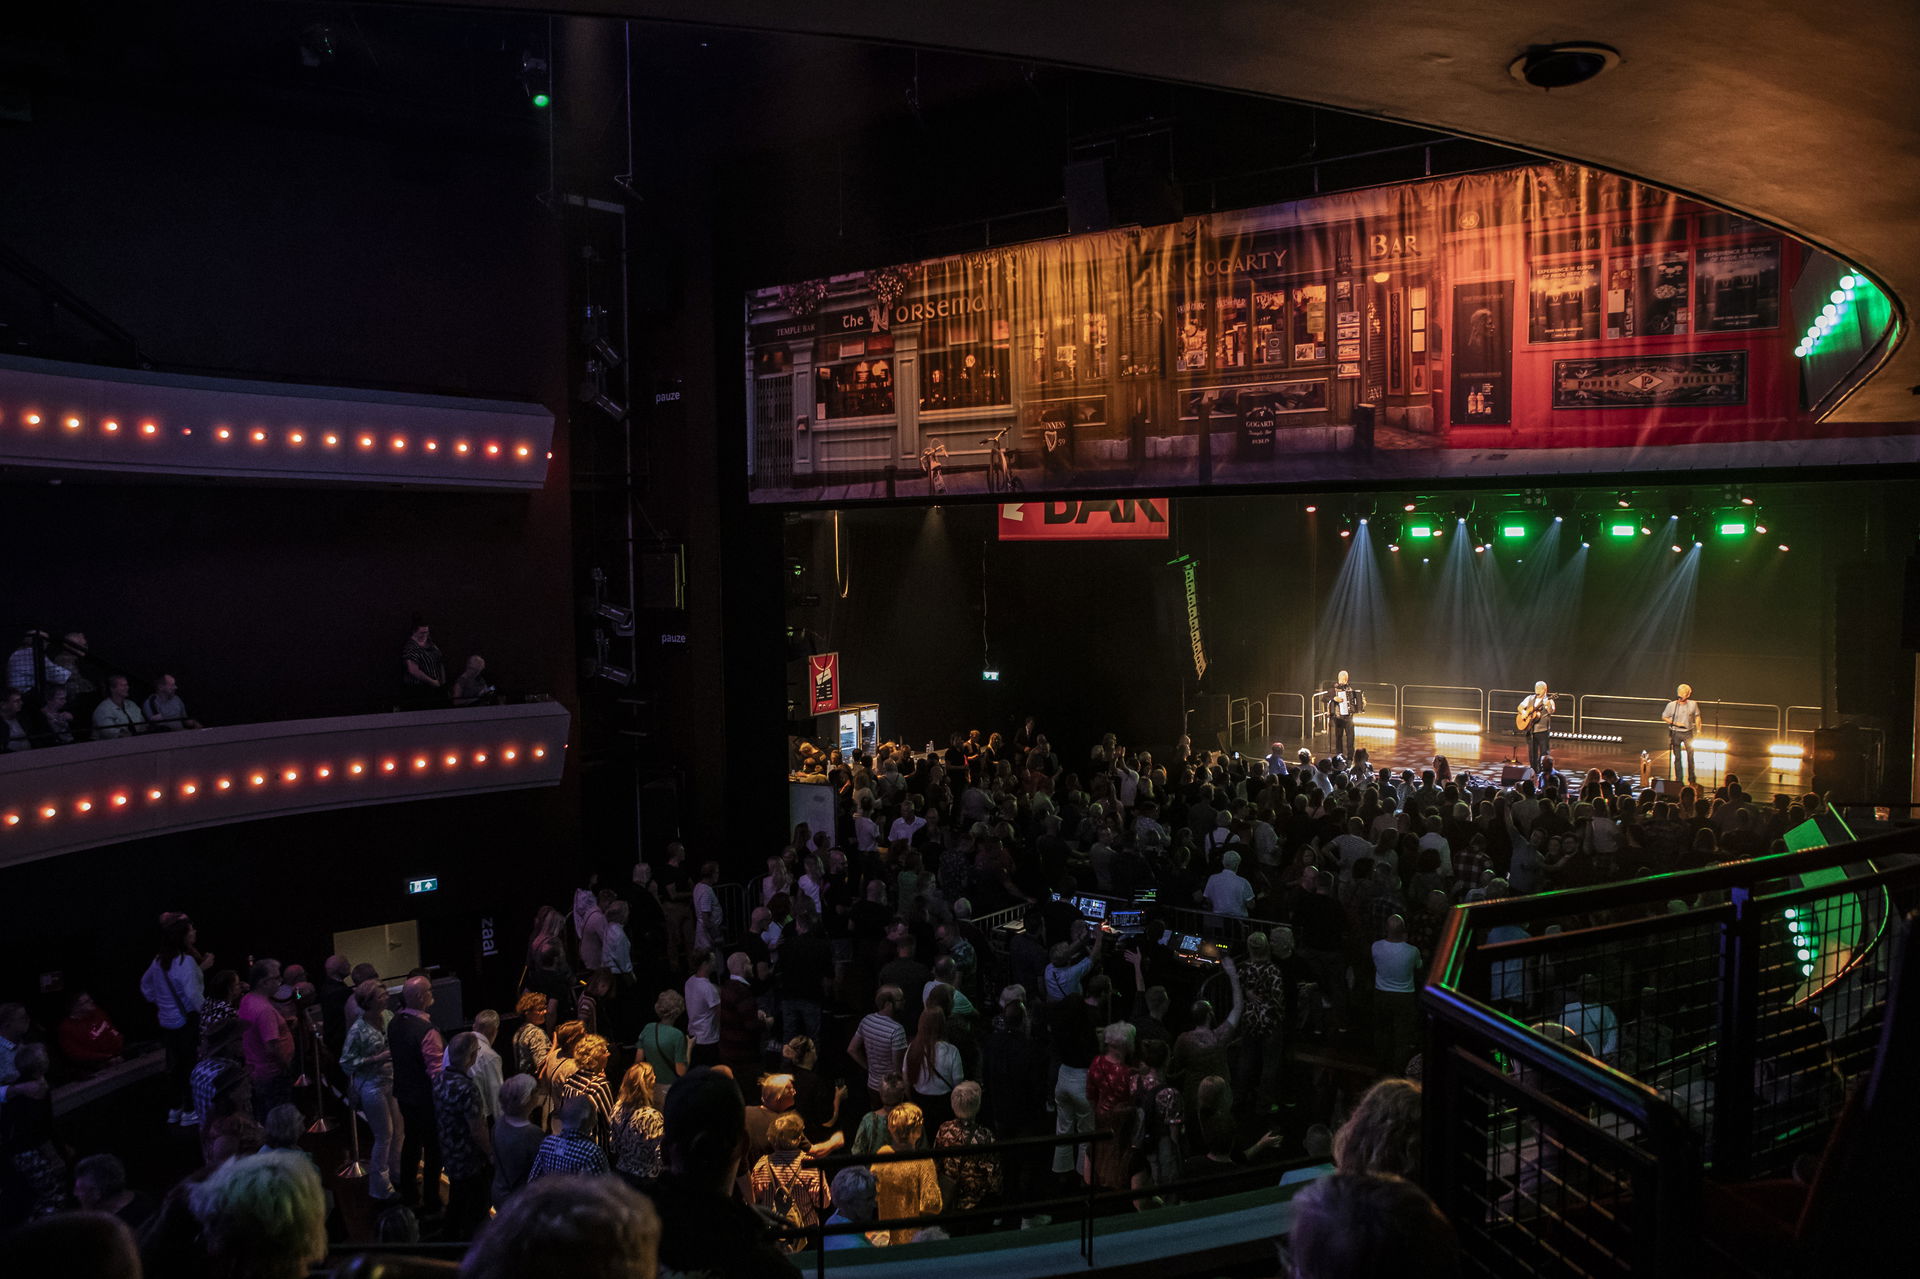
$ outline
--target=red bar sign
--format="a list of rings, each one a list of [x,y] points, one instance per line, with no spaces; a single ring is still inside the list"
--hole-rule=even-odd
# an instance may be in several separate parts
[[[841,702],[838,652],[808,655],[811,714],[817,715],[838,710]]]
[[[1126,499],[1003,503],[998,506],[998,535],[1000,541],[1126,540],[1165,539],[1170,536],[1170,500],[1162,498],[1132,498]]]

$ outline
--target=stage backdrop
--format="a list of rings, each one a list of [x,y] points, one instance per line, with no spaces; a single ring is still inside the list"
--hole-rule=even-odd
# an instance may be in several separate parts
[[[746,298],[750,492],[757,501],[802,502],[1006,490],[1052,492],[1699,467],[1902,461],[1920,457],[1911,425],[1831,438],[1805,402],[1800,366],[1818,369],[1817,396],[1877,360],[1893,320],[1870,281],[1780,232],[1621,178],[1573,165],[1542,165],[1367,190],[1016,246],[761,289]],[[1817,342],[1807,328],[1831,309]]]

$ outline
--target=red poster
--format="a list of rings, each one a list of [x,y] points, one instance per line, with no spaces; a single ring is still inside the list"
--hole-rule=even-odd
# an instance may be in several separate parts
[[[998,509],[998,536],[1001,541],[1050,541],[1166,539],[1169,535],[1170,500],[1163,498],[1131,498],[1115,500],[1045,501],[999,504]]]
[[[808,664],[811,710],[814,715],[836,711],[840,706],[840,672],[837,652],[809,655]]]

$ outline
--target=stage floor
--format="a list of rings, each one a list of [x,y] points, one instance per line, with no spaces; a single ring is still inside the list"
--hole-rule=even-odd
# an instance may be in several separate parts
[[[1415,730],[1356,729],[1355,747],[1366,749],[1375,767],[1420,770],[1429,766],[1434,755],[1445,755],[1454,771],[1497,776],[1505,762],[1527,763],[1525,738],[1511,734],[1471,736]],[[1777,792],[1803,794],[1812,782],[1807,761],[1768,758],[1766,740],[1743,741],[1733,738],[1726,752],[1694,752],[1699,784],[1707,790],[1718,786],[1729,772],[1736,774],[1749,794],[1768,801]],[[1621,775],[1639,777],[1641,749],[1649,750],[1652,777],[1667,777],[1669,764],[1664,735],[1650,735],[1645,741],[1628,733],[1620,744],[1556,739],[1553,754],[1556,770],[1580,778],[1587,770],[1612,768]],[[1326,753],[1329,740],[1323,735],[1313,743],[1316,756]]]

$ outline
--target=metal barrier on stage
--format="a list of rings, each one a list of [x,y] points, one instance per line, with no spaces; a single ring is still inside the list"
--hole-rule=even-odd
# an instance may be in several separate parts
[[[1431,730],[1439,721],[1479,724],[1486,723],[1487,693],[1480,688],[1467,686],[1407,685],[1400,690],[1401,727],[1419,731]]]
[[[1789,737],[1796,735],[1810,736],[1818,730],[1826,726],[1824,709],[1816,706],[1801,706],[1789,705],[1784,708],[1784,722],[1785,734]],[[1796,712],[1804,712],[1796,722]]]
[[[1848,844],[1601,886],[1469,905],[1451,915],[1421,998],[1427,1012],[1425,1182],[1461,1235],[1474,1274],[1691,1274],[1698,1248],[1696,1203],[1703,1169],[1722,1181],[1789,1176],[1797,1159],[1823,1149],[1848,1093],[1872,1069],[1902,914],[1920,903],[1920,829],[1906,829]]]
[[[1589,693],[1579,697],[1577,712],[1580,731],[1593,731],[1597,726],[1606,725],[1628,728],[1647,728],[1664,733],[1665,729],[1662,712],[1670,698]],[[1698,736],[1722,737],[1731,732],[1747,732],[1770,735],[1776,741],[1782,733],[1784,713],[1780,705],[1744,702],[1699,700],[1702,713]]]
[[[1263,699],[1265,707],[1268,733],[1278,740],[1293,742],[1296,748],[1307,740],[1309,721],[1306,696],[1298,693],[1268,692]],[[1277,710],[1276,703],[1280,706],[1292,705],[1297,708],[1291,711]],[[1291,724],[1293,729],[1290,733],[1281,731],[1281,724]]]

